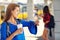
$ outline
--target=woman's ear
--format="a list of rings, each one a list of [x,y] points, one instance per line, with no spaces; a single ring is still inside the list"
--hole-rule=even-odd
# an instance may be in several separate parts
[[[13,9],[11,12],[12,16],[14,13]]]
[[[13,13],[13,11],[10,12]]]

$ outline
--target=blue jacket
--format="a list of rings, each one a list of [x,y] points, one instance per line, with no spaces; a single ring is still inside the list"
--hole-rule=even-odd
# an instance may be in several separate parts
[[[19,23],[23,24],[23,27],[26,27],[26,25],[29,29],[30,33],[35,34],[37,33],[37,28],[34,22],[32,21],[27,21],[21,20],[17,20],[18,25]],[[5,22],[4,21],[1,25],[1,40],[6,40],[7,36],[7,23]],[[9,25],[8,24],[11,34],[10,35],[16,31],[17,29],[17,25],[11,24],[13,23],[8,23]],[[25,40],[24,32],[21,34],[19,34],[15,36],[12,40]]]

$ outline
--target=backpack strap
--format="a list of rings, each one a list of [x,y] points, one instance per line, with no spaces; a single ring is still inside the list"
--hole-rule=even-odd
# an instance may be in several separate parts
[[[10,31],[9,24],[10,23],[6,22],[7,26],[6,25],[7,31],[7,37],[9,37],[11,33]]]

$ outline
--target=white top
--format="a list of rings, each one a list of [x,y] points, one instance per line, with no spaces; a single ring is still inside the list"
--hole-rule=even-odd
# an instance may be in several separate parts
[[[44,28],[44,24],[43,19],[42,17],[39,21],[39,26],[37,26],[37,34],[35,35],[30,33],[28,27],[24,27],[24,30],[25,36],[30,36],[39,37],[43,35]],[[33,29],[32,28],[32,30],[33,30]]]

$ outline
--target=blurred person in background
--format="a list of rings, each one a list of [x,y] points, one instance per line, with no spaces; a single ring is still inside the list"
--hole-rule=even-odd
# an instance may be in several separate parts
[[[5,16],[5,11],[1,11],[1,16],[0,23],[1,25],[4,20]]]
[[[38,19],[34,21],[28,21],[17,19],[18,11],[19,13],[19,8],[20,6],[16,4],[12,3],[10,4],[9,4],[6,11],[6,15],[4,21],[1,25],[1,40],[25,40],[24,32],[23,27],[27,26],[30,32],[31,33],[35,35],[36,35],[37,31],[37,26],[39,22],[38,23]]]
[[[54,17],[51,13],[50,15],[50,22],[48,24],[49,32],[49,36],[52,37],[54,36],[52,35],[54,31],[55,27],[55,22]]]
[[[48,24],[50,21],[50,13],[48,5],[47,7],[46,5],[43,9],[43,13],[44,15],[43,20],[45,24],[45,28],[44,31],[43,36],[42,36],[44,40],[49,40],[48,37],[48,30],[49,32],[48,28]]]
[[[1,14],[1,20],[4,21],[5,15],[5,11],[2,11]]]

